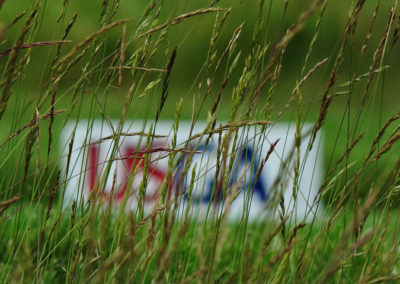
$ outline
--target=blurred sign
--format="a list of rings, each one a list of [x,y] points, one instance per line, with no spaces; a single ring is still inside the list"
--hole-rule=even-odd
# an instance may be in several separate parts
[[[265,215],[277,215],[279,198],[283,194],[286,214],[290,212],[297,218],[311,219],[316,214],[315,199],[321,182],[322,170],[321,156],[318,136],[312,150],[307,152],[308,136],[303,140],[300,147],[299,177],[297,181],[297,195],[293,196],[294,171],[297,154],[294,144],[295,136],[295,125],[280,123],[268,126],[263,132],[261,126],[245,126],[238,128],[236,142],[233,134],[227,151],[218,146],[223,143],[227,130],[212,134],[200,135],[206,128],[206,122],[198,122],[191,130],[191,122],[180,122],[176,137],[176,146],[173,150],[171,145],[174,135],[172,121],[159,121],[153,131],[151,146],[147,144],[151,124],[140,121],[126,122],[116,146],[117,122],[95,121],[81,121],[66,125],[62,134],[63,168],[66,181],[65,202],[87,200],[91,195],[107,203],[111,201],[116,207],[127,197],[127,208],[134,210],[138,205],[138,201],[143,200],[145,213],[149,213],[159,205],[160,190],[164,184],[167,202],[179,202],[179,209],[184,209],[190,199],[192,212],[196,211],[197,217],[213,210],[229,210],[230,219],[239,218],[246,212],[250,219],[261,218]],[[304,125],[303,132],[310,129],[312,125]],[[144,195],[140,197],[140,188],[145,189]],[[173,167],[169,169],[169,161],[173,161]],[[277,142],[272,152],[270,146]],[[171,178],[166,182],[169,170]],[[170,160],[170,155],[175,155],[174,159]],[[189,137],[196,137],[188,142]]]

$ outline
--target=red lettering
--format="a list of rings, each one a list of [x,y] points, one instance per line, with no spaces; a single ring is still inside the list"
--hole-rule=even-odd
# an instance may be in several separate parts
[[[115,193],[114,191],[113,199],[117,201],[122,201],[128,186],[129,177],[132,172],[136,175],[139,173],[143,173],[145,166],[145,158],[143,153],[143,149],[137,152],[135,147],[124,147],[124,153],[120,160],[121,160],[125,169],[123,179],[124,180],[123,185]],[[101,177],[98,172],[99,162],[100,150],[99,145],[93,144],[89,146],[88,167],[88,181],[89,191],[98,193],[98,197],[104,196],[102,197],[108,200],[110,199],[111,191],[102,190],[102,192],[98,192],[101,181]],[[159,169],[150,164],[148,168],[148,179],[158,183],[160,188],[165,178],[165,173]],[[159,187],[154,192],[150,194],[146,192],[145,201],[153,202],[157,200],[159,195]],[[131,188],[131,196],[134,192],[136,188]]]

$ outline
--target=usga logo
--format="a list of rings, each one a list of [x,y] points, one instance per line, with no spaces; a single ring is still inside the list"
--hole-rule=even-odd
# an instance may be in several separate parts
[[[227,193],[234,194],[233,202],[229,209],[230,219],[240,218],[245,210],[251,219],[265,218],[266,214],[272,213],[266,210],[269,199],[277,192],[283,192],[287,211],[292,210],[298,218],[312,218],[316,213],[313,204],[321,179],[321,162],[317,146],[306,155],[306,142],[301,147],[301,157],[302,171],[298,182],[299,194],[295,202],[292,195],[293,181],[293,163],[286,160],[294,144],[295,128],[287,124],[277,124],[263,132],[256,125],[239,128],[235,150],[231,144],[225,163],[221,163],[221,149],[218,149],[218,134],[204,136],[186,143],[190,134],[203,133],[207,123],[197,123],[191,132],[191,122],[180,122],[177,134],[177,147],[171,179],[166,186],[168,200],[177,197],[181,207],[185,207],[190,198],[192,212],[196,209],[199,216],[205,212],[211,203],[220,207]],[[140,189],[146,189],[143,198],[145,212],[150,213],[155,207],[159,199],[161,189],[166,179],[171,148],[173,122],[163,121],[157,123],[151,149],[146,146],[147,135],[138,135],[149,131],[151,123],[137,122],[127,122],[117,147],[112,137],[112,129],[117,129],[117,121],[112,127],[103,121],[81,121],[67,125],[64,129],[62,150],[64,151],[62,168],[67,182],[65,198],[65,203],[70,204],[72,200],[85,201],[93,195],[105,202],[112,202],[114,206],[119,206],[126,195],[128,208],[134,210],[137,206]],[[277,144],[265,164],[262,163],[272,144],[278,139],[283,142]],[[217,175],[217,171],[226,173],[223,180]]]
[[[145,160],[143,152],[137,151],[137,146],[128,145],[121,148],[122,155],[113,163],[116,163],[116,173],[122,175],[120,184],[117,185],[113,184],[113,189],[101,188],[101,183],[104,178],[100,172],[104,172],[102,162],[100,158],[100,145],[97,143],[89,145],[88,156],[87,173],[85,177],[85,183],[84,187],[85,191],[94,192],[108,200],[112,198],[118,202],[122,201],[128,186],[132,187],[129,191],[132,196],[137,192],[138,184],[143,178],[143,171],[145,167]],[[157,188],[160,188],[165,178],[166,173],[164,169],[158,168],[157,165],[150,163],[147,170],[149,177],[150,185],[146,188],[145,200],[148,202],[153,202],[157,201],[159,194]],[[129,185],[129,177],[132,172],[134,173],[133,180],[133,185]],[[107,151],[107,149],[102,149],[102,151]]]

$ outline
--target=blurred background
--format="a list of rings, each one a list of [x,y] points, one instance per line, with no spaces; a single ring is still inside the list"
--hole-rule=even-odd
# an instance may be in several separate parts
[[[393,1],[366,1],[355,30],[349,33],[349,40],[344,51],[344,61],[333,89],[337,94],[330,108],[322,131],[324,139],[324,161],[326,169],[341,156],[352,139],[364,129],[365,135],[353,153],[352,158],[359,161],[368,153],[372,142],[382,124],[400,108],[399,81],[399,44],[396,40],[396,31],[391,33],[380,71],[373,79],[366,101],[362,104],[362,96],[365,89],[365,81],[362,76],[369,72],[375,53],[384,34],[390,13],[389,9]],[[283,110],[297,82],[302,78],[301,73],[310,44],[315,34],[316,24],[320,22],[319,33],[306,67],[306,73],[318,62],[327,59],[326,63],[309,78],[302,88],[303,109],[302,120],[314,122],[318,117],[322,95],[328,83],[331,70],[341,45],[350,14],[356,1],[338,0],[327,3],[322,20],[318,21],[320,9],[306,22],[304,27],[291,41],[285,50],[280,74],[274,86],[267,85],[261,96],[260,110],[266,102],[268,92],[272,92],[270,120],[291,121],[296,119],[299,110],[296,102]],[[176,25],[170,26],[165,40],[150,61],[150,67],[164,69],[172,50],[177,46],[177,56],[170,78],[169,95],[160,118],[173,120],[176,102],[182,97],[184,101],[182,119],[191,119],[194,113],[199,113],[199,119],[206,120],[218,89],[214,88],[202,107],[192,99],[201,97],[198,84],[207,82],[207,78],[198,78],[204,66],[216,18],[215,12],[189,18]],[[217,111],[217,118],[228,121],[231,109],[232,91],[242,73],[247,56],[254,52],[254,42],[269,43],[270,50],[282,38],[299,17],[315,1],[303,0],[299,1],[218,1],[215,6],[231,9],[216,43],[217,56],[223,52],[236,29],[244,22],[243,28],[235,48],[241,55],[230,80],[222,95],[222,103]],[[115,14],[103,13],[103,2],[91,0],[81,1],[76,0],[62,1],[47,2],[41,9],[40,18],[33,24],[38,25],[37,31],[26,38],[26,42],[51,41],[60,40],[70,20],[77,18],[66,39],[72,41],[61,46],[61,53],[66,54],[72,47],[109,22],[127,18],[131,19],[126,25],[127,34],[126,57],[134,54],[143,44],[144,38],[134,39],[132,35],[150,2],[144,1],[110,1],[111,5],[120,5]],[[104,44],[100,48],[100,59],[95,72],[99,76],[80,93],[80,103],[68,113],[70,119],[98,117],[120,118],[130,83],[131,70],[125,70],[122,87],[118,87],[118,79],[100,81],[101,73],[106,72],[121,44],[122,26],[118,26],[101,35]],[[12,93],[6,112],[0,122],[0,140],[4,140],[18,129],[30,121],[43,94],[57,48],[45,46],[32,49],[27,66],[22,70],[17,83],[13,85]],[[4,2],[0,12],[0,52],[14,45],[35,2],[10,0]],[[69,109],[73,104],[73,91],[85,65],[91,58],[76,63],[60,83],[55,109]],[[152,12],[160,15],[153,27],[185,13],[208,6],[209,1],[192,1],[164,1],[161,9]],[[154,119],[161,88],[160,85],[129,108],[128,119]],[[259,17],[259,3],[263,3],[262,22],[266,28],[261,31],[262,36],[252,37]],[[214,85],[219,87],[233,58],[224,62]],[[391,169],[399,150],[397,145],[385,159],[387,168]],[[148,73],[141,88],[160,77],[157,73]],[[61,129],[67,114],[62,114],[54,121],[55,129]],[[41,129],[43,149],[47,147],[47,128]],[[7,56],[0,58],[0,64],[3,75],[6,70]],[[361,75],[360,84],[345,84]],[[47,101],[43,106],[43,112],[51,106]],[[367,39],[365,54],[360,53]],[[396,17],[394,27],[399,28],[399,21]],[[376,4],[381,2],[375,18]],[[250,102],[245,102],[242,108],[247,109]],[[55,149],[51,155],[58,156]],[[376,171],[384,171],[385,167],[380,168]],[[96,99],[102,107],[96,106]],[[257,114],[262,118],[262,111]]]

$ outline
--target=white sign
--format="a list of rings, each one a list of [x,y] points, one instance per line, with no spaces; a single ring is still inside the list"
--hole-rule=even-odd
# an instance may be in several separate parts
[[[159,206],[160,190],[163,185],[167,192],[165,204],[179,202],[179,209],[185,209],[189,199],[191,203],[190,210],[198,215],[228,210],[230,219],[240,218],[244,212],[253,220],[267,216],[276,217],[279,209],[279,197],[284,194],[285,214],[292,212],[296,219],[313,219],[318,207],[314,203],[322,178],[322,166],[320,145],[320,137],[318,136],[311,151],[307,152],[308,136],[303,139],[300,148],[300,161],[298,165],[297,196],[293,195],[295,168],[297,161],[297,150],[294,144],[296,131],[294,124],[280,123],[269,125],[262,132],[262,126],[248,125],[236,128],[228,142],[229,149],[225,150],[221,147],[228,132],[223,123],[215,126],[222,131],[213,134],[205,133],[207,123],[197,122],[192,129],[190,121],[180,122],[176,135],[176,147],[172,148],[174,134],[172,121],[159,121],[153,129],[152,139],[148,139],[151,122],[135,121],[127,121],[122,130],[118,128],[118,121],[110,122],[97,120],[69,123],[62,132],[63,169],[67,183],[65,195],[65,204],[70,204],[74,199],[87,201],[93,195],[106,203],[112,201],[113,206],[118,206],[126,198],[128,209],[136,210],[139,200],[144,201],[144,209],[147,214]],[[313,126],[307,123],[303,128],[303,134]],[[172,177],[166,182],[169,169]],[[120,134],[117,147],[116,142],[118,130]],[[145,194],[140,198],[140,187]],[[69,146],[74,132],[72,148]],[[169,161],[174,163],[172,167],[168,167]],[[175,155],[173,161],[170,155]],[[275,144],[272,152],[271,145]]]

